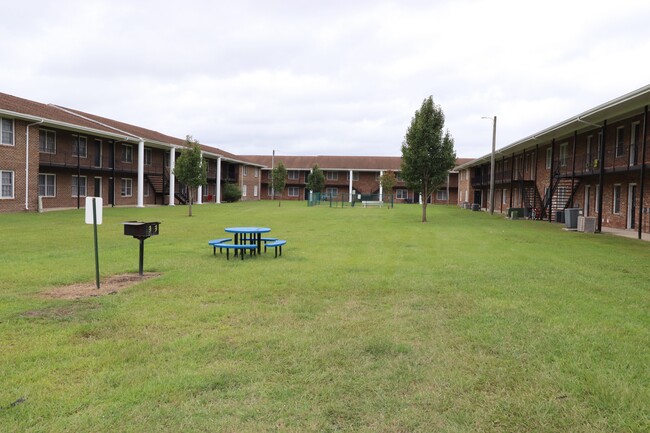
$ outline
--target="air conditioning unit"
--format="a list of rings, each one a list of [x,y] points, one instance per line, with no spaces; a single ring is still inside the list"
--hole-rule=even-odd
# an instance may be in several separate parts
[[[578,216],[577,227],[577,231],[582,232],[591,233],[595,233],[597,221],[596,217],[590,217]]]

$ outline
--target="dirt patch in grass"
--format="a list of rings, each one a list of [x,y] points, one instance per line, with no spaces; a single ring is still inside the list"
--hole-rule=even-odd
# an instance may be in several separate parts
[[[134,274],[123,274],[100,278],[100,288],[97,289],[95,281],[80,283],[53,288],[41,293],[41,297],[53,299],[76,299],[116,294],[120,291],[146,280],[157,277],[162,274],[158,273],[145,273],[144,275]]]

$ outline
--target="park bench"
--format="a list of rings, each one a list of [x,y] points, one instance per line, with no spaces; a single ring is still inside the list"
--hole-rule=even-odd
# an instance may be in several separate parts
[[[277,259],[278,255],[278,249],[279,247],[280,257],[282,254],[282,246],[286,244],[286,242],[288,241],[284,240],[277,239],[270,242],[265,243],[265,253],[267,247],[274,247],[275,249],[275,256]]]
[[[363,208],[364,207],[373,206],[377,206],[381,207],[383,206],[383,202],[381,201],[362,201]]]
[[[251,256],[256,252],[257,245],[253,244],[239,244],[226,243],[222,243],[215,246],[217,247],[226,249],[227,257],[229,261],[229,249],[237,250],[241,250],[240,256],[243,261],[245,253],[244,249],[245,250],[249,250]]]
[[[216,248],[220,248],[220,253],[222,253],[222,246],[219,244],[223,244],[225,242],[230,242],[232,238],[221,238],[219,239],[215,239],[208,241],[208,245],[213,246],[213,254],[216,255]]]

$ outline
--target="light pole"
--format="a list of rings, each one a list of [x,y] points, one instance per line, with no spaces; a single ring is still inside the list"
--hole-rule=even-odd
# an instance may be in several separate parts
[[[495,171],[495,152],[496,136],[496,132],[497,116],[496,115],[493,117],[482,117],[482,119],[488,119],[493,120],[493,129],[492,142],[491,161],[490,184],[489,197],[489,211],[492,216],[494,212],[494,193]]]

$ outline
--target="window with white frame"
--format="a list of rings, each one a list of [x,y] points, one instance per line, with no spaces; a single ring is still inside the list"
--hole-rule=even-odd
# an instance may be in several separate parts
[[[396,198],[399,199],[408,199],[408,190],[406,189],[397,189],[396,192]]]
[[[352,174],[352,180],[354,181],[358,181],[359,179],[359,172],[357,171],[353,171]],[[348,171],[347,179],[350,180],[350,175]]]
[[[143,196],[145,197],[149,197],[150,195],[150,185],[149,183],[145,183],[143,187]]]
[[[299,193],[300,191],[299,187],[289,187],[288,190],[288,196],[291,197],[299,197]]]
[[[56,176],[53,174],[39,174],[38,185],[39,196],[46,197],[55,197],[56,193]]]
[[[76,157],[85,158],[87,157],[87,141],[86,137],[77,136],[73,136],[73,143],[72,156]]]
[[[616,183],[613,187],[613,204],[612,209],[614,214],[620,214],[621,210],[621,185]]]
[[[245,197],[247,196],[247,185],[244,184],[242,187],[242,196]]]
[[[568,147],[568,143],[561,143],[559,149],[560,152],[559,161],[561,167],[566,167],[567,163]]]
[[[502,189],[502,204],[506,205],[507,203],[507,189]]]
[[[600,212],[598,211],[600,206],[600,185],[598,184],[596,185],[595,198],[595,213],[596,213]]]
[[[71,193],[72,197],[84,197],[88,194],[86,192],[87,190],[87,180],[86,176],[72,176]]]
[[[436,191],[436,200],[442,201],[446,201],[448,196],[447,195],[447,190],[445,189],[440,189]]]
[[[327,171],[326,174],[326,179],[329,180],[338,180],[338,172],[334,171]]]
[[[616,134],[615,155],[616,157],[620,157],[624,155],[625,151],[624,133],[625,133],[624,127],[621,126],[616,129]]]
[[[297,170],[288,170],[287,173],[287,179],[290,180],[299,180],[299,171]]]
[[[248,176],[248,166],[243,166],[243,176]]]
[[[14,146],[14,123],[13,119],[4,118],[0,118],[0,144]]]
[[[152,149],[150,148],[146,148],[145,146],[144,151],[144,165],[152,165]]]
[[[14,172],[6,170],[0,170],[0,199],[14,199]]]
[[[255,178],[259,177],[260,169],[256,167],[255,169],[254,167],[254,177],[257,177]]]
[[[39,150],[41,153],[45,153],[56,154],[56,135],[54,131],[40,129],[39,134]]]
[[[548,147],[546,150],[546,169],[550,169],[552,164],[552,147]]]
[[[329,197],[334,197],[338,196],[338,188],[334,188],[331,187],[327,188],[326,189],[326,195]]]
[[[128,144],[122,144],[121,161],[125,163],[132,163],[133,161],[133,146]]]
[[[132,184],[133,182],[131,178],[121,178],[121,191],[120,193],[122,197],[132,197],[133,192],[132,188],[133,190]]]
[[[259,186],[255,185],[254,186],[253,196],[256,197],[258,196],[258,187]]]

